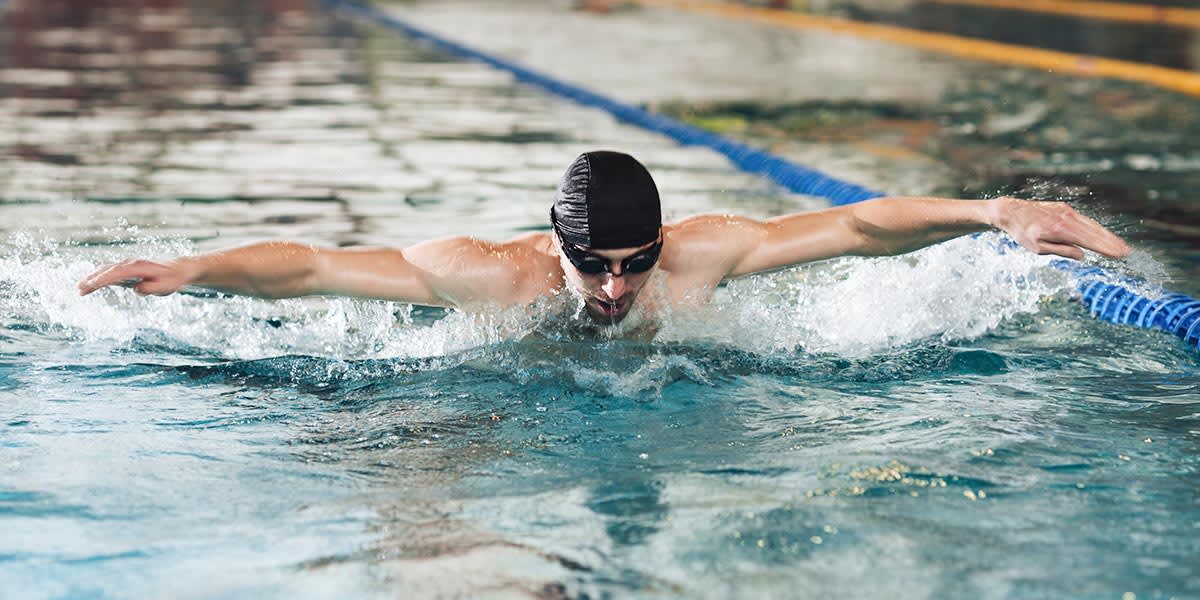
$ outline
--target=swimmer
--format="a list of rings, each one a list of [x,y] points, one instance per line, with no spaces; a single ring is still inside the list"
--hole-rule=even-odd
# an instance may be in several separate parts
[[[168,295],[187,285],[264,298],[335,295],[475,310],[490,306],[524,305],[564,291],[578,295],[591,318],[601,325],[616,325],[628,315],[652,277],[661,277],[667,302],[680,306],[706,302],[723,280],[841,256],[881,256],[902,254],[969,233],[999,229],[1030,251],[1081,260],[1084,248],[1112,258],[1126,257],[1131,250],[1122,239],[1063,203],[1028,201],[1005,197],[983,201],[912,197],[883,198],[835,208],[781,216],[762,221],[739,216],[704,214],[662,224],[659,193],[648,170],[633,157],[619,152],[595,151],[579,155],[562,176],[550,214],[551,231],[527,234],[500,243],[459,236],[427,241],[404,248],[323,248],[289,242],[266,242],[160,263],[143,260],[129,260],[102,268],[78,284],[82,296],[107,286],[124,285],[143,295]]]

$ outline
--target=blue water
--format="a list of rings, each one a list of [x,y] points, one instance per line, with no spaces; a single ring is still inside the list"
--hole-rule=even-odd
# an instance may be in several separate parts
[[[290,597],[783,597],[1184,598],[1200,596],[1200,365],[1195,350],[1167,335],[1096,322],[1072,299],[1073,283],[1039,256],[995,252],[996,236],[957,240],[907,257],[835,261],[730,283],[704,311],[667,317],[653,340],[580,336],[556,298],[532,308],[478,315],[380,302],[327,299],[264,301],[197,292],[152,299],[113,289],[79,299],[73,283],[99,265],[132,255],[161,259],[273,236],[333,245],[402,244],[454,232],[500,238],[543,227],[545,207],[559,171],[580,149],[621,146],[642,156],[657,176],[669,214],[724,209],[762,217],[821,205],[736,172],[701,149],[685,149],[522,87],[479,65],[455,63],[382,32],[330,18],[319,10],[238,12],[193,7],[158,14],[178,28],[165,56],[153,31],[141,39],[140,71],[115,70],[85,96],[65,88],[66,57],[109,56],[104,32],[122,25],[122,12],[99,10],[55,51],[9,54],[9,84],[0,112],[0,347],[0,592],[3,598]],[[1195,264],[1157,261],[1173,240],[1140,243],[1131,263],[1109,266],[1177,289]],[[1098,212],[1111,225],[1136,230],[1136,214]]]

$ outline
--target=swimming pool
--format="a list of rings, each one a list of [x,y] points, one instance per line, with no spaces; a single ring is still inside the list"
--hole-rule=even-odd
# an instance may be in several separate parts
[[[312,10],[252,11],[230,8],[145,11],[135,66],[118,61],[122,11],[97,9],[85,26],[46,21],[32,67],[6,67],[0,237],[0,595],[7,597],[426,597],[449,596],[622,597],[1100,597],[1179,598],[1200,595],[1196,352],[1170,336],[1095,322],[1070,297],[1073,284],[1039,257],[995,253],[995,237],[958,240],[904,258],[836,261],[732,283],[700,314],[674,316],[655,341],[580,337],[534,310],[476,316],[377,302],[317,299],[272,302],[198,294],[142,299],[120,290],[79,299],[73,283],[100,263],[133,254],[162,258],[276,235],[334,245],[405,244],[432,236],[465,233],[496,239],[545,226],[545,207],[559,171],[578,151],[598,147],[630,149],[646,161],[660,183],[668,216],[721,210],[761,216],[822,206],[731,170],[721,158],[616,124],[608,116],[552,99],[479,65],[455,62],[391,35]],[[876,187],[912,193],[965,185],[951,169],[932,161],[897,163],[835,142],[789,150]],[[1127,270],[1189,293],[1196,264],[1167,253],[1179,239],[1138,243],[1143,253]],[[1137,233],[1137,216],[1097,208],[1108,223]],[[452,2],[425,9],[444,19]]]

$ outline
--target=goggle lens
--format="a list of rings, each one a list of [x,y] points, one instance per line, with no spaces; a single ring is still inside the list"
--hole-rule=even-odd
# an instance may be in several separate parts
[[[609,270],[609,262],[593,256],[585,255],[577,259],[569,255],[568,257],[578,270],[582,273],[590,275],[600,274]]]
[[[589,253],[573,245],[564,243],[563,247],[568,260],[582,273],[588,275],[596,275],[606,272],[611,273],[611,261]],[[641,252],[621,260],[621,273],[643,273],[649,271],[656,263],[661,252],[662,242],[660,239],[655,245]]]
[[[622,268],[623,272],[636,273],[642,273],[651,269],[657,261],[658,257],[657,247],[654,247],[655,252],[651,255],[649,251],[637,254],[626,259],[622,262]]]

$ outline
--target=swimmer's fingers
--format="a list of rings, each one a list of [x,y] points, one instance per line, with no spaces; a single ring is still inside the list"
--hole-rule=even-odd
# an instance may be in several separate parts
[[[1084,257],[1084,252],[1080,247],[1070,244],[1062,244],[1050,242],[1041,242],[1034,250],[1039,254],[1053,254],[1076,260],[1082,260]]]
[[[1003,198],[1006,209],[1002,217],[1002,228],[1024,247],[1041,254],[1055,254],[1079,260],[1083,257],[1082,249],[1091,250],[1113,258],[1122,258],[1130,253],[1130,247],[1120,238],[1094,220],[1080,214],[1063,202],[1034,202]]]
[[[129,281],[131,278],[122,278],[118,273],[124,272],[132,261],[125,261],[113,265],[109,265],[101,268],[82,280],[77,285],[80,295],[87,295],[106,286],[119,284],[122,281]]]
[[[1062,218],[1061,226],[1056,230],[1051,230],[1052,235],[1045,240],[1051,244],[1064,243],[1094,251],[1110,258],[1123,258],[1132,251],[1125,241],[1096,221],[1079,213],[1068,206],[1066,216]],[[1082,258],[1082,252],[1077,256],[1069,256],[1077,259]]]
[[[112,277],[112,273],[122,268],[127,263],[121,263],[101,268],[79,282],[77,285],[80,295],[87,295],[97,290],[107,286],[116,284],[123,279],[116,277]]]
[[[108,286],[118,286],[131,287],[140,294],[167,295],[177,290],[181,282],[177,282],[178,277],[173,277],[174,271],[168,266],[144,260],[128,260],[117,264],[102,268],[83,280],[78,285],[80,295],[86,295]]]

